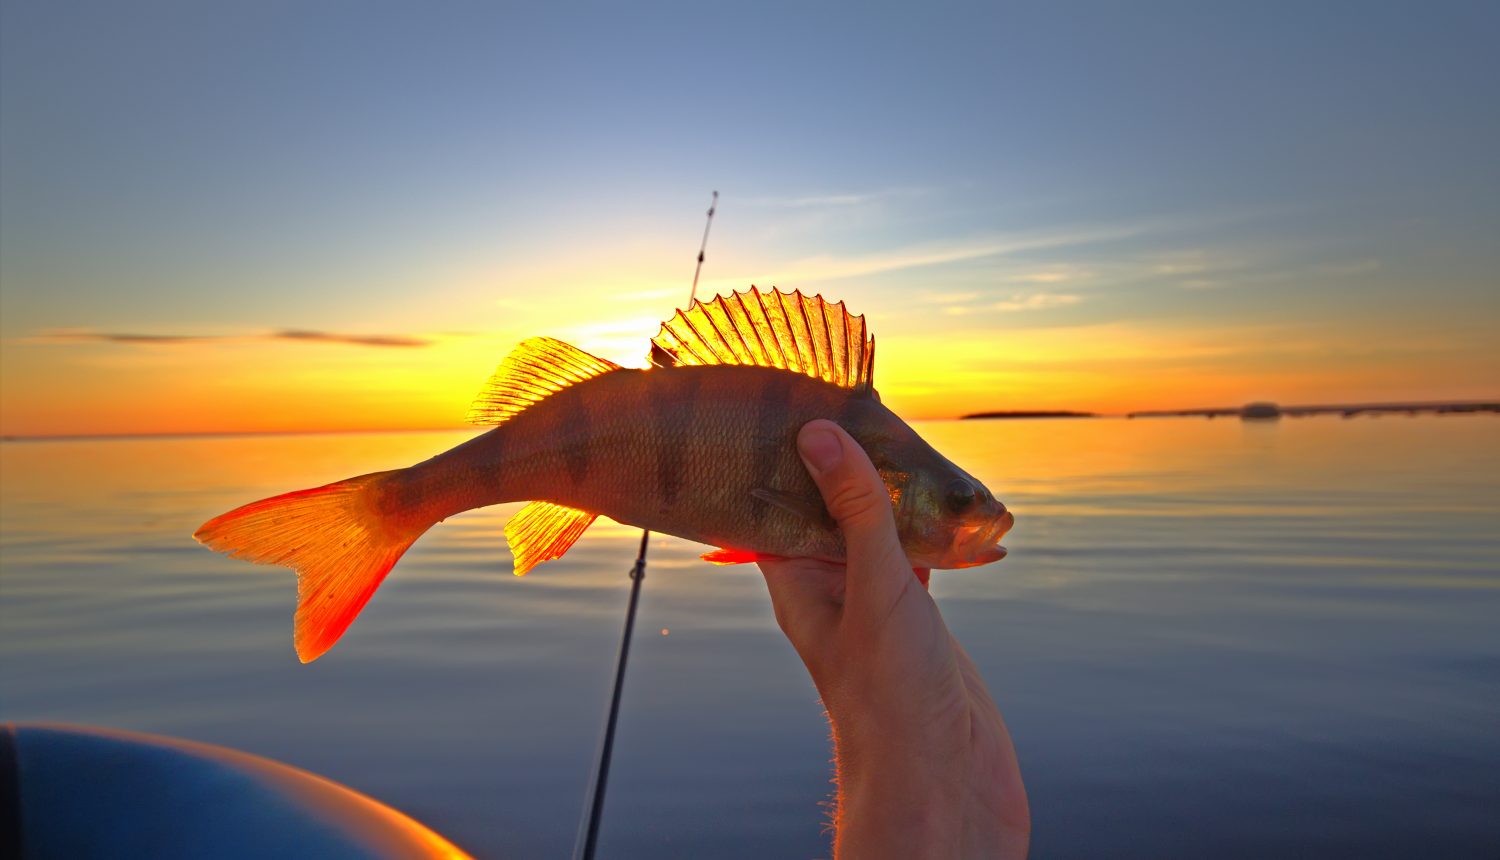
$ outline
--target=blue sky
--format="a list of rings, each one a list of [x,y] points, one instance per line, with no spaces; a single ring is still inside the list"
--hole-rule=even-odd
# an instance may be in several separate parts
[[[1500,5],[1483,3],[1080,3],[884,6],[817,4],[672,5],[284,3],[5,3],[0,12],[0,343],[6,362],[5,424],[28,427],[41,386],[87,397],[102,380],[144,385],[143,396],[174,396],[164,365],[214,366],[205,341],[190,360],[142,360],[139,345],[51,337],[66,332],[231,335],[291,328],[404,335],[458,333],[496,344],[542,332],[591,336],[597,349],[642,341],[684,293],[709,190],[724,194],[705,275],[711,289],[768,281],[833,294],[870,313],[897,356],[996,396],[984,408],[1030,407],[1059,389],[1087,402],[1163,404],[1150,379],[1223,374],[1223,397],[1486,395],[1500,367],[1489,333],[1499,319]],[[1289,370],[1320,357],[1350,375],[1299,389]],[[313,346],[286,342],[275,361],[321,361]],[[1259,349],[1282,374],[1247,382]],[[940,414],[940,399],[910,394],[916,412]],[[1077,347],[1098,341],[1127,345],[1095,355]],[[983,362],[1007,365],[1012,376],[985,378]],[[934,392],[909,374],[894,389]],[[1113,366],[1124,390],[1105,398]],[[1024,343],[1015,356],[981,347]],[[1381,367],[1406,367],[1381,387]],[[1214,393],[1196,381],[1182,397]]]

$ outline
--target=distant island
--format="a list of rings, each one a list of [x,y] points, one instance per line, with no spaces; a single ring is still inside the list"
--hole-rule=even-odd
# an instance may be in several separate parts
[[[1025,411],[991,411],[968,414],[961,416],[961,420],[984,419],[1023,419],[1046,418],[1091,418],[1098,417],[1095,412],[1065,411],[1023,410]]]
[[[1457,414],[1500,413],[1500,401],[1466,401],[1432,402],[1417,402],[1295,405],[1283,406],[1270,402],[1253,402],[1240,407],[1215,407],[1190,409],[1137,411],[1126,414],[1126,418],[1202,416],[1211,419],[1217,417],[1236,417],[1246,420],[1274,420],[1285,416],[1294,418],[1324,414],[1339,414],[1346,419],[1365,414],[1377,415],[1402,413],[1412,415],[1427,413],[1442,415]]]
[[[1212,407],[1187,409],[1134,411],[1124,414],[1126,419],[1165,417],[1237,418],[1250,421],[1262,421],[1330,414],[1337,414],[1347,419],[1363,415],[1401,414],[1412,415],[1424,414],[1445,415],[1490,413],[1500,415],[1500,401],[1447,401],[1282,405],[1267,401],[1257,401],[1234,407]],[[1098,412],[1059,410],[1000,410],[970,413],[960,416],[960,420],[1085,418],[1102,418]]]

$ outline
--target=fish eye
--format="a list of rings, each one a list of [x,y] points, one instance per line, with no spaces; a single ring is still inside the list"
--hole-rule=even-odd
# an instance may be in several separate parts
[[[964,479],[959,478],[950,482],[945,490],[944,498],[945,506],[950,513],[957,514],[963,514],[977,506],[982,500],[982,491]]]

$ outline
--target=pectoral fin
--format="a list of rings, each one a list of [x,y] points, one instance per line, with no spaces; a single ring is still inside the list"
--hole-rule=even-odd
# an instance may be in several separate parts
[[[770,488],[756,488],[751,490],[751,496],[795,515],[817,526],[832,529],[835,525],[826,507],[820,498],[802,496]]]
[[[514,558],[514,574],[523,576],[537,564],[562,557],[595,520],[598,515],[549,502],[538,501],[530,503],[506,524],[505,533]]]

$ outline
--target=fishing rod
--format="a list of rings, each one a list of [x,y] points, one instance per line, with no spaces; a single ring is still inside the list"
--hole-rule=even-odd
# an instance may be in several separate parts
[[[627,606],[622,640],[618,654],[611,697],[594,777],[585,806],[585,814],[575,843],[574,860],[593,860],[597,843],[621,699],[625,673],[642,583],[645,575],[646,560],[650,531],[643,529],[640,540],[638,554],[629,574],[632,583]],[[719,195],[715,189],[712,197],[698,254],[690,292],[689,307],[694,301],[705,257],[706,247]]]

